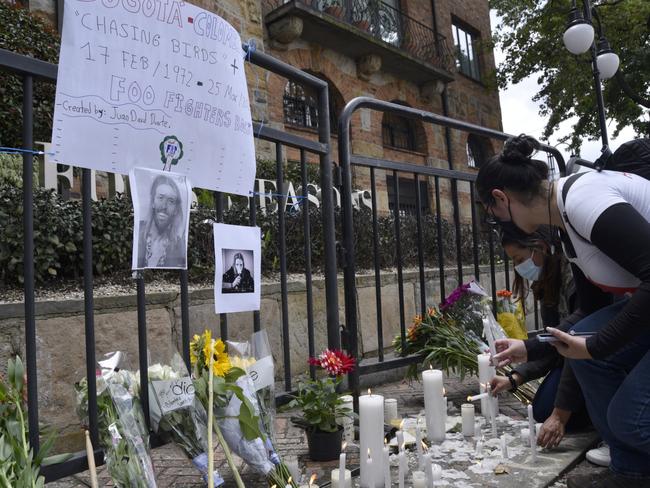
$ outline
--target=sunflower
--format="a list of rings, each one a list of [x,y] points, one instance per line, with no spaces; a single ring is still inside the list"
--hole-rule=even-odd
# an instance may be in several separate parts
[[[195,365],[198,362],[199,358],[198,351],[200,351],[200,345],[199,345],[201,338],[199,335],[194,335],[193,340],[190,344],[190,359],[191,365]]]
[[[206,341],[203,350],[207,367],[209,368],[210,358],[213,354],[213,374],[217,376],[224,377],[225,375],[232,367],[228,354],[227,355],[225,345],[221,339],[219,339],[213,342],[212,340],[210,331],[206,331],[204,334]]]

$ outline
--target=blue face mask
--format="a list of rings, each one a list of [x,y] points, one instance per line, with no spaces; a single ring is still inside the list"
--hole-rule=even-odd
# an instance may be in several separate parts
[[[515,266],[515,270],[523,277],[532,282],[536,281],[538,280],[542,270],[542,267],[535,264],[532,258],[532,253],[531,257],[519,264]]]

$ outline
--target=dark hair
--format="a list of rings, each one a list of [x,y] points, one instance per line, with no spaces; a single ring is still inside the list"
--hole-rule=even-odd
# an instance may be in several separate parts
[[[182,203],[180,190],[178,186],[174,180],[170,177],[166,175],[159,175],[153,180],[151,188],[150,193],[151,202],[153,203],[156,193],[158,187],[164,184],[170,186],[174,192],[177,200],[177,208],[181,208]]]
[[[237,258],[238,259],[242,261],[242,264],[245,268],[245,261],[242,253],[240,252],[236,252],[233,258],[233,267],[236,263]]]
[[[562,267],[561,262],[562,257],[561,253],[551,254],[544,253],[544,258],[540,277],[530,287],[536,300],[541,300],[546,307],[558,307],[562,283],[561,271]],[[552,244],[553,240],[551,228],[547,226],[540,226],[535,233],[528,235],[518,235],[508,232],[503,232],[501,238],[502,247],[509,245],[514,245],[521,248],[534,249],[540,252],[544,252],[541,243]],[[514,270],[515,275],[512,289],[514,296],[523,301],[528,293],[528,285],[520,275]]]
[[[548,178],[548,165],[542,161],[530,158],[540,147],[540,143],[532,137],[522,134],[507,140],[501,152],[489,159],[487,163],[480,168],[476,181],[476,186],[479,198],[485,204],[491,204],[495,202],[491,193],[493,189],[509,190],[517,193],[526,204],[537,196],[542,195],[542,182]]]

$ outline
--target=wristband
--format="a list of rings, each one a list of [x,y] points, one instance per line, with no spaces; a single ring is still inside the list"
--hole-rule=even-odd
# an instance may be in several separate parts
[[[513,372],[511,371],[509,371],[505,373],[506,376],[509,380],[511,385],[511,389],[509,391],[514,393],[517,390],[518,386],[515,379],[513,377]]]

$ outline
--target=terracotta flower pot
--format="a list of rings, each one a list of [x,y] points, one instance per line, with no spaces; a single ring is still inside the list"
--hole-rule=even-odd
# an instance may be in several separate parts
[[[316,461],[330,461],[339,459],[340,458],[343,430],[340,426],[338,431],[332,432],[326,432],[318,430],[313,431],[309,430],[306,431],[308,443],[310,459]]]

